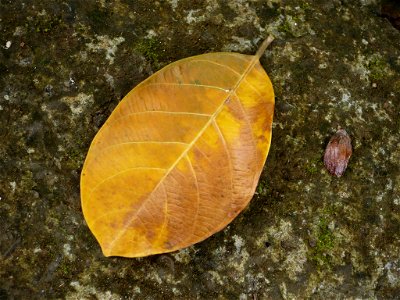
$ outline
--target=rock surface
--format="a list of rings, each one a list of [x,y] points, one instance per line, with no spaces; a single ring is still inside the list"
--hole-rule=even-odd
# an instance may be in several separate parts
[[[381,2],[372,0],[287,1],[271,0],[236,1],[210,0],[129,1],[123,0],[99,1],[9,1],[0,2],[0,299],[54,298],[71,299],[399,299],[400,289],[400,33],[381,13]],[[207,52],[230,51],[252,54],[269,32],[277,37],[261,60],[273,82],[276,94],[276,104],[272,146],[256,195],[247,209],[226,229],[201,243],[175,253],[138,259],[105,258],[82,218],[79,193],[79,174],[89,145],[96,132],[122,97],[137,84],[162,67],[178,59]],[[330,176],[323,166],[323,152],[330,137],[340,125],[352,137],[353,153],[348,168],[340,179]]]

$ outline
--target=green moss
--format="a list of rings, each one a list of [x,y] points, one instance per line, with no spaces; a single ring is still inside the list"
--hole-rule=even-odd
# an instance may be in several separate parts
[[[303,2],[300,4],[300,8],[306,11],[307,10],[311,10],[311,7],[309,3],[307,2]]]
[[[65,153],[63,159],[63,164],[66,168],[75,170],[81,168],[83,164],[85,158],[90,144],[90,138],[86,137],[81,134],[76,134],[76,138],[73,142],[64,144],[65,149]]]
[[[286,19],[282,24],[278,26],[277,30],[283,33],[291,34],[291,28],[289,23]]]
[[[367,66],[370,72],[369,76],[371,79],[378,80],[382,79],[386,77],[388,65],[387,64],[382,58],[378,56],[374,56],[369,62]]]
[[[327,216],[321,216],[319,220],[317,232],[316,243],[314,247],[311,252],[310,259],[316,263],[319,267],[326,266],[330,266],[331,262],[331,258],[329,252],[333,249],[335,244],[335,240],[334,236],[332,232],[328,226],[329,222]]]
[[[139,42],[135,47],[135,51],[140,52],[154,67],[158,68],[159,66],[159,61],[161,57],[162,50],[160,46],[161,44],[159,41],[154,38],[148,38],[150,39],[145,39]]]
[[[49,84],[51,84],[54,82],[54,78],[50,77],[43,73],[39,73],[39,72],[34,76],[33,80],[33,84],[38,91],[44,91],[45,87]],[[38,67],[39,66],[45,66],[51,62],[47,59],[43,59],[37,62]]]
[[[23,190],[32,190],[36,188],[37,186],[36,182],[34,181],[32,172],[28,170],[27,169],[23,175],[22,175],[20,183],[20,189]]]
[[[315,162],[311,161],[310,162],[306,164],[306,172],[310,174],[314,174],[318,172],[318,168]]]
[[[266,196],[269,192],[270,189],[266,181],[264,180],[260,180],[259,182],[256,190],[257,194],[261,195],[262,196]]]
[[[282,24],[278,26],[277,30],[283,33],[290,34],[291,36],[298,37],[302,35],[303,33],[302,26],[300,25],[304,22],[298,16],[294,16],[286,15],[284,20]]]
[[[320,154],[316,155],[318,156],[315,156],[309,160],[305,163],[305,170],[308,174],[312,175],[318,173],[318,172],[322,167],[323,169],[323,164],[322,159]]]
[[[75,151],[70,151],[67,156],[67,161],[66,159],[65,164],[66,168],[71,169],[78,169],[83,165],[83,161],[84,157],[79,152]]]
[[[63,260],[59,267],[58,268],[58,272],[61,273],[62,276],[67,276],[72,273],[73,269],[71,269],[71,265],[64,259]]]
[[[45,15],[39,17],[35,19],[34,28],[36,32],[41,33],[49,33],[53,31],[55,29],[62,24],[62,18],[59,16],[51,16]]]

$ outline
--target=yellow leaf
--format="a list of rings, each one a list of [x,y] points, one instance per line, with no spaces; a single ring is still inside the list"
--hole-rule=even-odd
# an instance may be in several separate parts
[[[81,175],[81,187],[82,209],[88,225],[100,244],[105,256],[139,257],[178,250],[203,240],[224,228],[244,209],[253,196],[270,146],[274,101],[273,86],[258,60],[273,38],[268,38],[254,56],[231,53],[209,53],[180,60],[165,67],[134,88],[119,104],[94,138],[86,158]]]

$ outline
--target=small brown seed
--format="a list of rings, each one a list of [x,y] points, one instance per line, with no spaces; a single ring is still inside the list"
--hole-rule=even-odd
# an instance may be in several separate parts
[[[342,176],[346,169],[352,152],[351,139],[347,132],[343,129],[340,129],[332,136],[326,148],[324,156],[324,162],[325,166],[329,172],[331,174],[338,177]]]

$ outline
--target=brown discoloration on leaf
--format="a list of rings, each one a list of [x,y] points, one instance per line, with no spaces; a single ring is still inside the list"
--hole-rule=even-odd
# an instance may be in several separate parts
[[[342,176],[346,169],[352,152],[351,139],[347,132],[343,129],[340,129],[332,136],[329,142],[325,151],[324,158],[324,163],[329,173],[333,175],[338,177]]]

